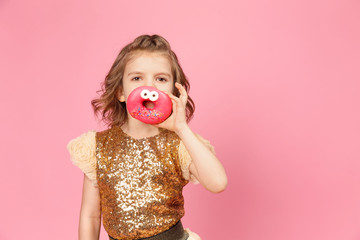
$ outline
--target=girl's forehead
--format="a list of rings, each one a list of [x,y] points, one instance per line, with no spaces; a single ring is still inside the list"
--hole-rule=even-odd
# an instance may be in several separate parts
[[[144,70],[154,70],[159,69],[166,70],[170,72],[171,72],[171,64],[168,57],[163,53],[155,52],[138,52],[140,53],[135,53],[127,63],[125,67],[125,72],[135,69],[140,71],[141,69]]]

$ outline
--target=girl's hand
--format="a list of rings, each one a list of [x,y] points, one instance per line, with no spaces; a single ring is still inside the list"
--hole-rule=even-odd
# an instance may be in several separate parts
[[[168,119],[167,119],[163,122],[159,124],[153,125],[158,127],[165,128],[172,131],[177,132],[182,131],[180,130],[186,127],[187,127],[186,116],[186,105],[188,97],[187,93],[184,87],[180,84],[176,82],[175,87],[179,90],[180,94],[179,98],[175,96],[171,93],[165,92],[168,94],[172,101],[172,113]]]

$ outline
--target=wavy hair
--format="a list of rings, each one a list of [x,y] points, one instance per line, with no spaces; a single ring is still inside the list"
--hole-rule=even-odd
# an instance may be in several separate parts
[[[121,125],[126,122],[128,117],[125,102],[120,102],[117,97],[122,90],[123,76],[126,64],[140,51],[149,52],[158,52],[167,56],[170,62],[174,83],[177,82],[183,85],[188,93],[190,89],[190,85],[180,65],[176,55],[171,49],[169,42],[164,38],[158,35],[141,35],[132,42],[127,45],[121,50],[104,80],[101,85],[101,89],[96,92],[101,96],[92,100],[91,103],[95,116],[101,115],[101,119],[106,123],[109,128],[117,125]],[[195,104],[189,95],[186,107],[186,117],[188,122],[192,119],[195,109]],[[174,95],[178,97],[181,95],[178,90],[174,85]]]

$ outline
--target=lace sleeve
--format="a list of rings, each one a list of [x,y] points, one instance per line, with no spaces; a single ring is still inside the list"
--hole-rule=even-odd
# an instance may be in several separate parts
[[[189,167],[192,161],[191,157],[182,141],[180,141],[179,148],[179,154],[180,164],[182,171],[183,177],[187,180],[194,183],[194,184],[198,184],[199,182],[194,175],[190,173]],[[215,152],[214,148],[210,143],[209,141],[201,137],[200,135],[196,134],[195,134],[199,140],[203,143],[215,154]]]
[[[81,169],[84,174],[92,181],[94,187],[98,187],[96,179],[96,152],[95,154],[96,146],[96,140],[95,138],[96,132],[93,130],[86,132],[76,138],[71,140],[67,145],[67,149],[70,154],[70,158],[73,164]]]

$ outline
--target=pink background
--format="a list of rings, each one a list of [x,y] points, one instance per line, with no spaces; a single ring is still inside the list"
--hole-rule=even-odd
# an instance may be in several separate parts
[[[311,0],[199,1],[69,1],[15,1],[1,0],[0,5],[0,68],[1,90],[0,101],[1,113],[0,240],[23,239],[77,239],[77,233],[83,175],[70,161],[66,146],[69,140],[91,129],[101,130],[102,126],[93,117],[90,103],[121,48],[140,34],[160,34],[169,40],[191,82],[190,94],[195,101],[197,109],[191,125],[193,131],[210,140],[227,171],[229,182],[228,188],[222,194],[212,194],[198,185],[189,185],[185,188],[186,214],[184,224],[207,240],[230,239],[255,240],[360,240],[360,93],[360,2],[356,0],[337,0],[315,1]],[[100,239],[108,239],[103,228]]]

